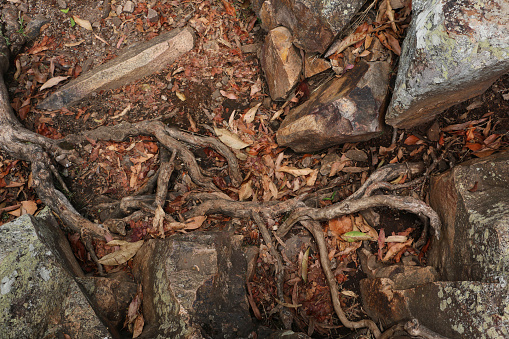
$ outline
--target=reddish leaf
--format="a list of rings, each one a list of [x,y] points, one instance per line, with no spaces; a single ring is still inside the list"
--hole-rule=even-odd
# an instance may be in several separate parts
[[[404,142],[405,145],[414,145],[420,140],[417,136],[413,135],[411,135],[407,137]]]
[[[476,151],[478,151],[482,149],[483,147],[484,146],[479,143],[467,143],[465,146],[469,149],[475,152]]]
[[[232,16],[232,17],[236,17],[236,11],[234,7],[231,4],[224,0],[221,0],[225,9],[226,13]]]

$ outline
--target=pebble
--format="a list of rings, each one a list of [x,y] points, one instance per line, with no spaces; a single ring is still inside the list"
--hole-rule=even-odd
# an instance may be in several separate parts
[[[147,19],[148,21],[153,23],[158,21],[159,20],[159,16],[157,12],[153,9],[151,7],[148,11],[147,15]]]
[[[134,3],[131,1],[127,1],[124,6],[123,9],[124,12],[128,13],[132,13],[134,10]]]
[[[67,5],[65,1],[63,0],[57,0],[57,5],[58,3],[59,8],[63,9],[67,8]]]

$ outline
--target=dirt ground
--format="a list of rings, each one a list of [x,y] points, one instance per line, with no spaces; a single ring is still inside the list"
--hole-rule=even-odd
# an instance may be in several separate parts
[[[265,201],[287,199],[306,192],[328,192],[331,198],[317,202],[321,207],[341,200],[355,191],[376,168],[386,163],[424,161],[427,167],[450,145],[434,174],[444,171],[457,164],[476,156],[485,156],[490,152],[479,148],[483,141],[497,142],[495,151],[506,149],[509,126],[509,74],[504,75],[484,94],[450,108],[434,122],[410,131],[400,131],[395,145],[391,145],[391,129],[380,138],[364,143],[342,145],[311,154],[298,154],[278,146],[274,138],[278,123],[269,120],[282,104],[270,101],[257,55],[243,52],[241,46],[262,43],[264,35],[248,1],[138,1],[132,14],[116,10],[126,2],[121,0],[111,0],[111,12],[105,16],[102,2],[89,0],[14,0],[20,11],[20,29],[38,14],[49,20],[38,38],[28,44],[14,60],[6,78],[12,105],[22,123],[31,130],[54,139],[102,126],[115,125],[123,121],[134,122],[150,119],[160,119],[165,123],[199,135],[214,135],[211,126],[231,126],[251,147],[239,156],[245,190],[231,187],[224,160],[219,154],[207,148],[194,150],[200,166],[213,175],[216,186],[233,199]],[[150,179],[159,166],[159,145],[149,137],[140,136],[121,143],[89,141],[80,145],[78,152],[88,162],[60,170],[72,194],[68,197],[82,215],[99,222],[106,218],[94,206],[98,203],[131,195]],[[150,39],[162,32],[189,25],[196,30],[198,38],[194,49],[161,72],[115,90],[99,92],[73,106],[59,111],[48,112],[37,110],[37,104],[64,83],[41,91],[41,87],[48,79],[58,76],[73,78],[115,57],[134,44]],[[300,282],[300,293],[294,301],[303,304],[296,317],[297,329],[322,337],[345,333],[334,314],[326,281],[318,263],[316,249],[309,253],[309,270],[307,283]],[[30,207],[38,210],[43,207],[31,187],[29,165],[0,153],[0,224],[10,221]],[[336,278],[345,292],[341,300],[350,319],[364,318],[357,283],[363,276],[354,252],[334,256]],[[280,326],[277,316],[270,311],[277,306],[272,263],[261,258],[251,283],[252,295],[264,323],[276,327]],[[183,204],[182,196],[196,188],[181,164],[177,163],[170,185],[170,200],[164,211],[178,217],[190,207]],[[412,215],[379,209],[386,234],[405,232],[418,238],[422,228],[420,220]],[[350,150],[362,151],[367,159],[350,162],[347,167],[352,170],[333,173],[324,160],[334,154],[341,155]],[[87,274],[97,274],[96,267],[76,235],[68,234],[77,257]],[[133,241],[157,235],[148,219],[130,224],[128,238]],[[248,224],[236,230],[245,236],[246,245],[260,245],[260,236],[255,225]],[[294,176],[273,170],[278,162],[287,166],[314,171],[311,176]],[[228,217],[218,215],[207,219],[201,229],[214,230]],[[330,247],[339,253],[347,248],[335,248],[334,224],[324,223]],[[258,103],[262,104],[253,122],[245,122],[245,113]],[[75,15],[90,22],[94,31],[88,31],[70,19]],[[299,278],[299,264],[295,262],[288,273],[288,282]],[[95,245],[99,257],[112,250],[99,241]],[[285,294],[292,297],[296,285],[285,284]],[[158,18],[151,22],[147,18],[149,8],[157,12]],[[427,198],[427,185],[413,193]],[[464,124],[445,131],[446,126]],[[303,254],[307,245],[297,249]],[[293,233],[306,232],[297,228]],[[121,267],[129,271],[129,264]],[[275,226],[281,221],[273,220]],[[110,271],[118,268],[106,267]]]

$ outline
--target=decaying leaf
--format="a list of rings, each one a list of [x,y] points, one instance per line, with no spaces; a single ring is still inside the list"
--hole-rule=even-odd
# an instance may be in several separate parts
[[[314,172],[314,170],[309,168],[300,169],[298,168],[287,166],[281,166],[275,171],[282,172],[283,172],[291,174],[294,176],[305,176],[310,174]]]
[[[385,262],[391,259],[400,251],[404,248],[404,247],[412,245],[413,239],[409,239],[405,242],[401,243],[397,243],[390,247],[387,252],[382,261]]]
[[[136,338],[141,335],[144,325],[144,318],[142,314],[139,314],[136,319],[134,323],[133,332],[133,338]]]
[[[258,110],[258,109],[262,103],[258,103],[258,104],[248,110],[248,111],[244,116],[244,121],[247,123],[252,123]]]
[[[214,130],[219,139],[225,144],[230,147],[234,149],[238,149],[239,150],[249,146],[251,145],[243,141],[235,134],[234,134],[227,130],[222,128],[218,128],[214,127]]]
[[[199,228],[207,218],[206,216],[197,216],[188,219],[184,222],[186,231],[187,230],[193,230]]]
[[[58,77],[54,77],[48,80],[40,87],[39,91],[41,91],[45,89],[50,88],[65,80],[69,78],[68,76],[56,76]]]
[[[35,201],[29,200],[31,201],[23,201],[21,202],[22,206],[25,210],[27,214],[34,215],[34,214],[37,210],[37,205]]]
[[[234,100],[238,99],[238,98],[234,93],[223,91],[225,90],[220,90],[220,94],[225,97],[229,99]]]
[[[114,266],[116,265],[120,265],[126,262],[134,256],[142,245],[143,245],[144,241],[142,240],[135,242],[129,242],[121,240],[114,240],[107,243],[108,246],[120,246],[120,250],[106,255],[99,259],[99,263],[106,265]]]
[[[90,31],[94,30],[92,28],[92,27],[91,23],[87,20],[82,19],[77,16],[74,15],[72,16],[75,22],[75,23],[84,28]]]
[[[407,241],[409,239],[405,236],[397,235],[392,235],[394,236],[389,236],[385,238],[385,242],[388,243],[402,243]]]
[[[185,95],[182,93],[178,91],[175,92],[175,93],[178,98],[182,101],[185,101],[186,99]]]
[[[353,226],[352,221],[349,216],[342,216],[340,217],[329,220],[328,224],[330,232],[334,235],[338,237],[344,234],[353,230]]]
[[[251,197],[253,193],[252,186],[252,182],[250,179],[249,181],[242,184],[239,190],[239,200],[241,201],[246,200]]]

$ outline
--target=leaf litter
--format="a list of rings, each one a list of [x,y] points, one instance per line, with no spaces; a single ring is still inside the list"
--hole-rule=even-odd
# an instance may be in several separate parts
[[[276,112],[285,112],[279,103],[262,104],[266,92],[257,59],[242,53],[238,45],[255,43],[261,38],[252,30],[259,27],[253,13],[237,7],[238,3],[222,0],[219,7],[206,0],[195,7],[190,3],[175,4],[158,2],[154,8],[160,13],[159,22],[150,23],[142,19],[148,5],[141,1],[133,13],[123,13],[96,21],[91,17],[74,15],[87,5],[70,1],[69,6],[74,5],[68,13],[53,14],[53,22],[33,44],[16,58],[16,89],[11,93],[12,105],[21,120],[43,135],[54,138],[99,126],[158,117],[183,129],[206,135],[216,135],[229,147],[235,150],[245,176],[243,184],[235,191],[223,180],[225,159],[213,151],[205,149],[200,161],[214,173],[218,185],[230,199],[246,201],[282,201],[301,194],[317,193],[317,206],[326,206],[346,198],[355,191],[368,174],[384,164],[406,162],[421,159],[428,163],[448,145],[452,145],[448,151],[454,158],[483,157],[507,147],[507,116],[507,102],[487,100],[487,94],[480,97],[486,105],[471,109],[472,116],[461,119],[461,105],[450,109],[439,122],[438,139],[433,141],[418,129],[401,133],[396,144],[386,140],[360,144],[348,144],[329,150],[339,155],[342,160],[334,162],[326,176],[320,173],[327,151],[302,156],[280,148],[275,141]],[[118,55],[118,49],[157,35],[161,30],[180,27],[187,22],[198,32],[198,48],[162,72],[116,90],[99,93],[95,98],[57,112],[38,112],[34,106],[45,94],[39,91],[57,88],[64,80],[77,77],[82,72]],[[255,274],[249,284],[251,305],[268,324],[280,302],[298,309],[297,327],[322,335],[328,335],[339,326],[316,249],[307,246],[300,249],[300,258],[290,259],[291,268],[286,273],[284,288],[286,301],[278,300],[274,281],[271,275],[274,259],[267,250],[261,252]],[[116,199],[130,195],[145,185],[159,168],[160,148],[151,137],[133,137],[129,141],[120,143],[89,140],[79,151],[89,159],[83,168],[72,167],[66,171],[78,205],[89,206],[96,194]],[[358,277],[358,259],[355,251],[367,240],[381,261],[399,260],[402,255],[411,255],[414,238],[404,232],[406,224],[389,231],[391,225],[371,225],[359,214],[333,219],[323,225],[330,260],[334,262],[335,279],[344,288],[341,301],[352,317],[362,317],[358,303],[358,287],[350,286]],[[371,57],[385,49],[399,55],[403,31],[409,19],[408,7],[395,9],[382,0],[375,22],[362,22],[327,53],[336,66],[338,76],[353,66],[352,60]],[[0,209],[3,223],[13,219],[12,215],[35,214],[42,206],[29,183],[28,165],[0,155]],[[123,268],[146,238],[158,236],[146,220],[129,221],[129,242],[95,242],[96,251],[103,261]],[[170,234],[213,226],[213,221],[201,216],[187,221],[177,217],[188,208],[181,197],[197,189],[185,173],[178,173],[172,188],[175,194],[163,209],[181,221],[173,228],[165,221],[165,233]],[[129,309],[129,323],[134,335],[141,333],[144,321],[140,312],[141,298],[137,296]],[[256,226],[249,224],[239,230],[247,243],[262,246]],[[81,243],[70,235],[72,245],[81,263],[94,270]],[[354,148],[363,149],[368,161],[346,158],[345,154]],[[218,49],[205,49],[207,43],[215,38]],[[101,35],[96,34],[92,22],[101,23]],[[418,233],[419,224],[414,219],[411,234]],[[82,211],[100,218],[97,212],[83,207]],[[120,25],[110,24],[115,16],[122,20]],[[509,88],[506,78],[497,83]],[[394,183],[403,183],[405,179],[401,176]],[[67,19],[73,15],[75,26]],[[203,125],[213,126],[214,133]],[[273,220],[276,229],[281,221]],[[186,20],[185,13],[193,13]]]

